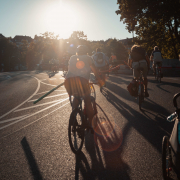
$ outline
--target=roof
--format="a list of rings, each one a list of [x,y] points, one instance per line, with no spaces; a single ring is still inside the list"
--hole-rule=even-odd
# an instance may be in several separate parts
[[[4,38],[6,37],[1,34],[0,35],[0,38]]]
[[[33,39],[29,36],[26,36],[16,35],[13,39],[14,42],[21,42],[22,40],[26,40],[30,43]]]

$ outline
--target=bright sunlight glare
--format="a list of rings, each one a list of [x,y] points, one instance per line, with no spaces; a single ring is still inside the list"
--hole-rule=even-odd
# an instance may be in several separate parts
[[[79,30],[78,29],[78,15],[72,7],[64,2],[60,1],[56,1],[51,3],[49,7],[48,6],[45,12],[44,23],[45,28],[50,32],[54,32],[55,34],[59,34],[59,37],[62,38],[69,38],[73,31]]]

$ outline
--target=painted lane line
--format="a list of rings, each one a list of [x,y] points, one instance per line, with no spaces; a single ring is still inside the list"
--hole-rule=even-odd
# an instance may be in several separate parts
[[[32,76],[34,78],[38,81],[38,85],[36,90],[35,91],[30,97],[20,104],[8,112],[1,116],[0,115],[0,119],[1,119],[5,116],[9,114],[14,111],[25,103],[33,97],[39,90],[40,86],[40,82],[37,78]]]
[[[33,106],[28,107],[15,110],[14,112],[18,112],[24,110],[30,109],[42,106],[49,104],[51,104],[57,102],[61,102],[59,101],[63,102],[64,99],[60,99],[62,100],[57,100],[45,103]]]
[[[41,83],[47,85],[52,86],[54,86],[52,87],[57,86],[57,85],[48,84],[41,81]]]
[[[30,114],[27,114],[25,115],[13,118],[8,119],[1,121],[0,120],[0,124],[6,123],[12,121],[22,118]]]
[[[1,139],[13,134],[14,133],[19,131],[25,128],[38,121],[51,114],[61,108],[70,103],[70,102],[67,103],[61,106],[47,114],[32,122],[28,124],[13,132],[0,138]]]
[[[53,95],[55,96],[49,96],[42,99],[44,99],[51,98],[64,95],[69,94],[67,93],[62,93],[64,94]],[[28,102],[32,102],[38,100],[36,99],[32,100],[28,101]]]
[[[0,130],[1,130],[14,124],[26,119],[35,115],[48,109],[59,104],[63,102],[63,101],[59,102],[58,102],[54,104],[39,111],[27,116],[20,119],[16,121],[1,127],[0,126]],[[68,99],[70,98],[65,99],[64,101]]]

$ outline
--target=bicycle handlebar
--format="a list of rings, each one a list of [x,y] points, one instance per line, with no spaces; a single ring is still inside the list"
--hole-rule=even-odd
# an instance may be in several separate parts
[[[175,108],[179,108],[177,106],[177,98],[180,97],[180,93],[178,93],[174,95],[173,99],[173,103]]]

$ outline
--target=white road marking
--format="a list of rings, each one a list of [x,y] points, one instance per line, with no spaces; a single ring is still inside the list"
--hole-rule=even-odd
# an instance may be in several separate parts
[[[20,119],[16,121],[1,127],[0,126],[0,130],[1,130],[12,125],[21,121],[28,118],[33,116],[48,109],[52,107],[57,105],[58,104],[62,103],[64,101],[60,101],[61,102],[58,102],[52,105],[41,110],[30,115],[27,115],[27,116]],[[68,98],[64,100],[65,101],[66,100],[70,98]]]
[[[64,95],[69,94],[67,93],[62,93],[64,94],[53,95],[55,96],[49,96],[42,99],[44,99],[51,98]],[[36,99],[32,100],[28,101],[28,102],[32,102],[38,100]]]
[[[5,123],[19,119],[24,117],[30,114],[27,114],[25,115],[13,118],[8,119],[1,121],[0,120],[0,124]]]
[[[13,132],[7,135],[0,138],[0,139],[3,138],[7,137],[7,136],[11,135],[16,132],[17,132],[26,127],[27,127],[32,124],[38,121],[51,114],[57,110],[63,107],[68,104],[69,104],[69,102],[61,106],[47,114],[32,122],[28,124]]]
[[[57,85],[48,84],[41,81],[41,83],[47,85],[52,86],[54,86],[52,87],[57,86]]]
[[[38,83],[37,89],[35,91],[30,97],[20,104],[8,112],[1,116],[0,115],[0,119],[1,119],[5,116],[9,114],[14,111],[25,103],[30,99],[39,91],[40,85],[40,81],[35,77],[33,78],[37,79]],[[32,75],[32,77],[33,77],[33,76]]]
[[[41,106],[48,105],[46,104],[51,104],[57,102],[61,101],[60,100],[56,100],[54,101],[53,101],[41,104],[33,106],[28,107],[15,110],[14,112],[16,112],[29,109],[35,108]],[[61,99],[63,103],[63,101],[65,99]]]

